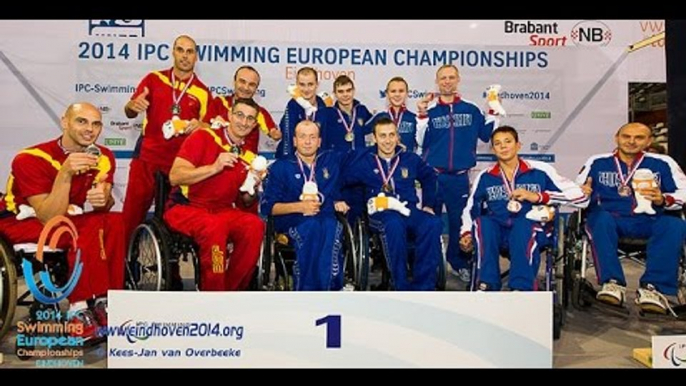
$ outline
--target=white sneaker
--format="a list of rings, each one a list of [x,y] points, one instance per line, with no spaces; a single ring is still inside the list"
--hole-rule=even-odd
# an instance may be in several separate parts
[[[461,268],[456,271],[452,270],[451,271],[452,275],[456,276],[458,279],[466,283],[472,282],[471,281],[471,270],[467,268]]]
[[[355,291],[355,288],[353,284],[349,283],[348,283],[340,290],[343,291]]]
[[[667,314],[667,310],[671,308],[668,301],[665,296],[661,293],[651,284],[648,284],[644,287],[638,288],[637,293],[636,304],[640,307],[643,312],[661,314]]]
[[[618,284],[616,280],[612,279],[611,280],[603,284],[602,289],[596,294],[596,299],[604,303],[613,305],[617,306],[621,306],[624,302],[625,298],[626,287]]]

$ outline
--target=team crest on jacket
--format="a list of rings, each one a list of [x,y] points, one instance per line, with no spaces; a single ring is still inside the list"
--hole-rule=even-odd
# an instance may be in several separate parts
[[[324,179],[329,179],[330,175],[328,170],[329,169],[325,167],[324,169],[323,167],[323,175]]]
[[[359,126],[363,126],[364,124],[364,120],[362,118],[358,118],[358,124]]]
[[[409,174],[408,168],[402,167],[401,170],[401,174],[402,178],[408,178]]]

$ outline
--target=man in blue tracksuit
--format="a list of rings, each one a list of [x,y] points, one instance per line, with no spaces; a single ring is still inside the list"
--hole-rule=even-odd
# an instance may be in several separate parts
[[[339,75],[333,83],[333,91],[336,98],[335,105],[326,109],[326,133],[323,139],[322,149],[345,153],[366,148],[365,136],[372,131],[366,124],[371,117],[369,110],[354,97],[355,91],[353,80],[346,75]],[[347,214],[347,219],[350,224],[354,224],[362,212],[364,205],[364,193],[362,187],[352,186],[343,187],[341,194],[342,199],[349,205],[350,210]]]
[[[321,149],[328,150],[333,150],[341,152],[347,152],[351,150],[362,149],[366,147],[365,140],[365,136],[371,132],[371,129],[365,125],[372,116],[367,107],[354,98],[355,94],[355,87],[351,78],[346,75],[340,75],[334,80],[333,87],[333,91],[336,98],[336,103],[331,107],[327,108],[326,127],[327,132]]]
[[[419,154],[420,145],[423,138],[423,132],[417,132],[417,115],[406,108],[406,103],[408,92],[408,84],[404,78],[397,76],[390,79],[387,84],[386,90],[386,97],[389,103],[388,110],[377,112],[371,119],[368,124],[372,129],[377,119],[382,118],[390,118],[398,128],[399,139],[401,144],[405,146],[405,151],[410,152],[415,152]]]
[[[296,153],[289,158],[279,159],[270,166],[261,202],[261,213],[274,216],[275,231],[288,234],[290,245],[294,246],[296,251],[296,263],[294,269],[294,290],[340,290],[344,283],[344,274],[342,256],[342,225],[337,221],[334,210],[345,212],[349,209],[344,202],[335,202],[340,190],[340,168],[342,154],[330,151],[318,152],[321,142],[318,125],[311,121],[302,121],[296,127],[294,142]]]
[[[317,71],[310,67],[303,67],[298,70],[296,77],[296,84],[301,95],[307,103],[316,108],[315,112],[307,114],[304,108],[294,99],[290,99],[286,107],[282,118],[279,125],[282,131],[282,139],[277,146],[275,157],[278,159],[290,157],[294,154],[293,140],[296,125],[303,120],[309,120],[319,123],[322,137],[326,134],[325,126],[326,116],[326,106],[323,100],[317,95],[318,81]]]
[[[428,120],[422,148],[424,160],[438,171],[438,191],[434,209],[439,216],[445,203],[449,221],[449,242],[447,252],[447,260],[453,269],[463,281],[469,281],[469,255],[461,252],[459,247],[460,229],[462,224],[460,216],[465,206],[469,192],[469,170],[476,165],[476,152],[477,138],[487,143],[494,128],[497,124],[495,116],[490,113],[486,115],[473,103],[462,99],[456,93],[460,78],[458,70],[454,65],[443,65],[437,70],[436,79],[440,95],[437,103],[427,111],[428,102],[426,98],[417,104],[420,117],[428,113]]]
[[[381,118],[376,121],[374,129],[374,138],[377,145],[361,153],[345,167],[343,173],[345,183],[362,183],[367,188],[365,200],[373,199],[382,193],[387,197],[397,198],[396,203],[406,203],[407,211],[403,214],[392,207],[370,214],[370,225],[374,231],[379,233],[390,271],[392,282],[396,290],[435,290],[437,269],[441,260],[441,240],[442,224],[440,220],[433,212],[436,177],[435,171],[415,154],[403,151],[398,144],[399,140],[396,126],[390,118]],[[415,257],[412,267],[412,282],[408,282],[407,260],[408,256],[407,243],[408,234],[413,235],[415,239]],[[421,210],[416,208],[419,201],[415,187],[416,179],[421,183],[423,193]]]
[[[673,216],[665,215],[664,210],[680,210],[686,198],[686,177],[676,162],[669,156],[642,152],[651,143],[651,129],[640,123],[629,123],[622,126],[615,135],[617,149],[612,153],[597,155],[589,158],[577,178],[577,182],[591,196],[585,230],[588,234],[599,282],[603,287],[597,294],[597,299],[606,303],[621,306],[625,300],[626,281],[617,253],[619,237],[648,238],[646,270],[640,279],[636,302],[645,312],[667,313],[668,303],[664,295],[677,295],[678,266],[686,233],[683,220]],[[640,169],[649,169],[657,186],[640,189],[632,186],[639,175],[646,173]],[[648,208],[652,213],[638,213],[640,195],[649,200]]]
[[[516,130],[509,126],[502,126],[493,131],[491,139],[492,149],[498,161],[495,165],[480,172],[477,176],[462,216],[462,235],[459,246],[466,251],[476,249],[476,276],[474,281],[480,290],[499,290],[501,286],[499,259],[501,249],[509,249],[510,259],[509,289],[527,291],[536,290],[536,278],[540,261],[540,247],[547,244],[546,223],[553,219],[547,207],[540,211],[532,210],[534,205],[571,204],[581,208],[589,202],[579,186],[570,180],[560,176],[553,167],[543,162],[521,160],[517,154],[521,147]]]

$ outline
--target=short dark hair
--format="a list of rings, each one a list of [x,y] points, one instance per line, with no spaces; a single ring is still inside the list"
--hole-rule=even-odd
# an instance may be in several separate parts
[[[258,84],[261,80],[261,77],[258,71],[253,67],[249,65],[243,65],[239,67],[235,71],[233,79],[235,81],[237,80],[237,76],[240,71],[246,69],[255,73],[258,77]]]
[[[497,128],[492,132],[491,137],[491,147],[493,144],[493,140],[496,134],[503,133],[510,133],[514,138],[516,142],[519,142],[519,139],[517,130],[511,126],[504,125]]]
[[[354,83],[350,77],[346,75],[339,75],[334,81],[333,85],[333,89],[334,93],[335,91],[338,87],[343,86],[348,84],[352,85],[353,90],[355,87]]]
[[[390,84],[394,82],[400,82],[404,83],[405,86],[407,91],[409,91],[409,86],[407,82],[403,77],[399,76],[395,76],[388,81],[386,87],[386,91],[388,91]]]
[[[294,135],[297,135],[298,127],[308,123],[314,124],[313,125],[318,128],[317,133],[318,137],[321,138],[321,128],[319,122],[307,120],[302,120],[296,124],[294,131]]]
[[[237,98],[234,102],[232,108],[232,112],[235,111],[236,106],[240,104],[243,104],[253,108],[256,110],[257,114],[259,114],[260,110],[260,108],[258,104],[251,98]]]
[[[296,74],[296,78],[300,75],[304,75],[308,73],[312,73],[314,75],[316,83],[317,81],[318,83],[318,74],[316,70],[312,67],[306,66],[299,69]]]
[[[381,117],[374,121],[373,128],[373,134],[376,135],[376,129],[378,126],[391,124],[395,126],[395,122],[393,120],[388,117]],[[396,125],[396,129],[397,131],[397,127]]]

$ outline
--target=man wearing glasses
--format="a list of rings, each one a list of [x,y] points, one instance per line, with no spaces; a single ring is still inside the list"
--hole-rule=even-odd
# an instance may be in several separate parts
[[[170,171],[170,183],[174,186],[164,219],[171,229],[193,238],[200,248],[200,289],[204,291],[220,291],[243,290],[249,285],[258,257],[265,225],[257,215],[242,210],[255,202],[256,196],[238,191],[248,172],[247,166],[254,154],[244,148],[246,138],[256,126],[259,107],[252,99],[239,99],[234,100],[227,127],[218,130],[206,129],[197,130],[186,139],[178,153]],[[226,251],[228,242],[234,244],[231,252]]]

